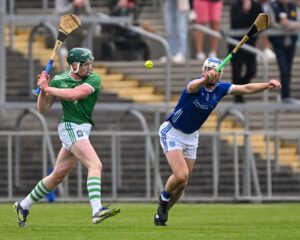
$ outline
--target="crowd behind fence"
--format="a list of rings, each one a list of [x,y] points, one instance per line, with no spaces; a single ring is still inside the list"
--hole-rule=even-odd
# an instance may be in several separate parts
[[[0,79],[1,93],[1,103],[6,102],[5,95],[6,86],[5,81],[6,58],[5,57],[5,26],[9,24],[10,30],[9,46],[13,49],[14,28],[17,23],[26,23],[35,26],[31,32],[31,36],[28,41],[28,48],[30,65],[28,77],[29,87],[32,88],[33,82],[34,70],[32,50],[33,38],[39,28],[45,28],[49,32],[53,39],[56,39],[56,30],[55,26],[59,20],[59,17],[54,15],[38,15],[32,16],[16,15],[10,12],[10,14],[6,14],[5,9],[5,4],[2,4],[0,9],[2,13],[0,19],[1,26],[0,37],[1,40],[0,45],[0,51],[2,51],[1,58],[2,65],[1,69],[4,74],[2,74]],[[119,26],[139,34],[145,38],[152,40],[159,43],[163,46],[164,55],[167,56],[167,60],[164,71],[165,75],[165,100],[167,104],[170,104],[172,93],[172,66],[169,46],[165,38],[154,33],[146,31],[143,28],[132,25],[130,18],[124,17],[113,17],[103,14],[99,14],[95,16],[82,16],[81,19],[82,23],[89,25],[91,30],[95,25],[95,24],[106,25],[106,24]],[[228,43],[235,44],[239,42],[232,37],[245,32],[245,30],[224,30],[222,33],[214,31],[207,27],[196,24],[189,27],[193,31],[201,31],[210,36],[225,40]],[[268,79],[268,63],[266,58],[262,51],[246,44],[241,48],[256,55],[262,59],[263,73],[261,81],[265,83]],[[282,35],[293,34],[292,32],[271,29],[264,32],[263,35],[275,36]],[[186,67],[186,80],[190,79],[190,53],[188,52]],[[93,37],[94,31],[90,30],[86,36],[89,40],[89,48],[93,49]],[[262,101],[267,102],[268,100],[268,93],[264,92]],[[64,69],[61,53],[59,54],[60,68]],[[44,1],[43,6],[48,6],[47,1]],[[155,5],[155,1],[153,1],[153,6]]]

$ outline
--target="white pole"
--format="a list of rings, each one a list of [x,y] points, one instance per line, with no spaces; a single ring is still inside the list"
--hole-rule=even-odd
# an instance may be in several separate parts
[[[6,97],[6,87],[5,83],[6,79],[6,62],[5,43],[5,26],[6,6],[6,1],[0,1],[0,104],[1,104],[5,103]]]

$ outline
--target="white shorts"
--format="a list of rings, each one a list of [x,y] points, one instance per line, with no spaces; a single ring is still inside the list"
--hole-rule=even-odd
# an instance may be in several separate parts
[[[74,143],[79,140],[84,139],[88,139],[91,129],[92,125],[88,123],[81,124],[79,125],[74,123],[68,122],[63,122],[58,125],[58,129],[59,137],[62,143],[63,147],[64,147],[69,150],[73,143]]]
[[[199,133],[200,132],[196,131],[190,134],[186,134],[176,129],[172,126],[170,122],[164,122],[160,127],[159,131],[160,141],[162,147],[164,152],[165,153],[169,151],[177,149],[182,150],[183,154],[184,157],[188,159],[195,160],[196,160],[197,151],[199,138]]]

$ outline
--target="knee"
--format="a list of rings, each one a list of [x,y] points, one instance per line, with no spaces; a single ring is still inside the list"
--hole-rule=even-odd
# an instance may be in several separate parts
[[[100,161],[96,161],[94,168],[98,170],[100,173],[102,170],[102,163]]]
[[[94,174],[99,175],[100,175],[100,174],[102,171],[102,164],[100,160],[96,160],[94,161],[90,161],[89,167],[88,167],[90,172],[91,170]]]
[[[176,176],[175,177],[177,181],[178,184],[184,189],[187,184],[187,182],[189,175],[188,173],[181,173]]]

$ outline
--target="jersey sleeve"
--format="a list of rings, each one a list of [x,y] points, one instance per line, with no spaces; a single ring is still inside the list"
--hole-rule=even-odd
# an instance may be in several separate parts
[[[190,93],[188,90],[188,86],[190,83],[191,82],[194,80],[200,79],[203,77],[198,77],[200,78],[196,78],[189,81],[184,89],[184,92],[187,94],[191,94],[189,95],[196,94],[200,91],[201,88],[198,88],[200,89],[196,92]]]
[[[220,85],[222,90],[222,92],[224,96],[230,94],[233,84],[231,83],[226,82],[222,82]]]
[[[93,74],[90,78],[89,77],[85,83],[86,84],[90,86],[92,88],[93,92],[98,91],[101,89],[101,80],[99,75]]]

